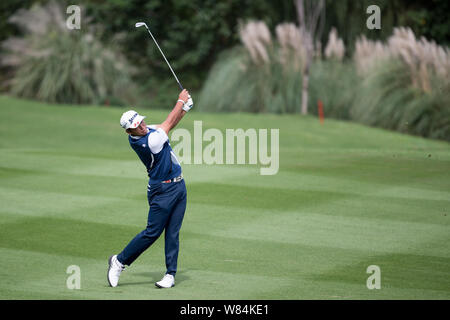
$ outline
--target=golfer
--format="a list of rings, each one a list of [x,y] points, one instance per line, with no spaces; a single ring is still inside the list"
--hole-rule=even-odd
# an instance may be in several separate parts
[[[145,117],[132,110],[124,112],[120,120],[120,124],[125,130],[128,135],[129,143],[147,169],[149,180],[147,195],[149,206],[148,219],[146,229],[136,235],[120,253],[109,258],[109,265],[107,277],[110,287],[118,286],[119,276],[125,267],[130,265],[148,248],[158,239],[161,234],[165,229],[165,254],[166,272],[163,278],[154,284],[160,288],[169,288],[175,286],[175,278],[179,248],[179,233],[182,223],[186,207],[186,189],[182,174],[181,167],[169,143],[168,135],[170,130],[176,126],[181,119],[193,106],[193,102],[187,90],[183,90],[179,95],[177,103],[164,122],[159,125],[153,125],[147,126],[144,120]]]

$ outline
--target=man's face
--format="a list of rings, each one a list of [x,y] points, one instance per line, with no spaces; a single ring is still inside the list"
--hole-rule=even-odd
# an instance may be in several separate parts
[[[142,120],[138,127],[133,129],[127,129],[126,132],[131,135],[136,136],[143,136],[147,134],[148,130],[146,126],[146,124],[144,120]]]

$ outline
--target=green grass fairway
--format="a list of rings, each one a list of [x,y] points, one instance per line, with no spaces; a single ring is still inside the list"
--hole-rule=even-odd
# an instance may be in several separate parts
[[[178,126],[193,131],[194,120],[203,120],[203,129],[217,128],[224,132],[226,128],[280,128],[280,169],[277,175],[263,176],[259,174],[260,165],[183,165],[188,192],[188,205],[180,237],[180,253],[175,287],[169,290],[156,289],[154,285],[164,274],[164,242],[162,237],[121,275],[119,288],[108,288],[106,277],[108,257],[120,251],[146,224],[148,209],[146,194],[147,179],[145,169],[129,146],[118,119],[125,109],[95,107],[55,106],[0,96],[0,299],[450,299],[450,143],[414,137],[340,121],[326,120],[322,126],[314,117],[268,115],[189,113]],[[366,287],[367,269],[372,264],[381,268],[381,290],[370,290]],[[81,290],[68,290],[66,269],[73,264],[81,268]],[[147,116],[147,123],[160,123],[169,111],[137,110]]]

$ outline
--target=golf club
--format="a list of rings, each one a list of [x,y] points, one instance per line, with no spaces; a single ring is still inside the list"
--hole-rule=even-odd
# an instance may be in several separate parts
[[[169,63],[161,49],[158,44],[156,40],[153,36],[151,32],[146,23],[142,22],[137,22],[135,25],[136,28],[138,28],[142,26],[146,26],[145,27],[149,33],[155,43],[165,60],[175,78],[182,91],[183,89],[183,88],[175,73]]]

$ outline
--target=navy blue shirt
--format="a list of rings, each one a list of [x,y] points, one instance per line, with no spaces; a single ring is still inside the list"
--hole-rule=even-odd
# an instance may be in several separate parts
[[[143,136],[129,136],[129,143],[147,169],[149,180],[149,184],[159,183],[166,180],[172,179],[179,176],[182,172],[181,167],[171,147],[166,133],[161,128],[157,130],[150,128],[147,134]]]

